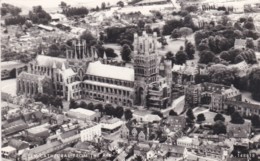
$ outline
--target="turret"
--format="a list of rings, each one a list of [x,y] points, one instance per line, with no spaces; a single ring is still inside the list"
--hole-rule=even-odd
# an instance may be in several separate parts
[[[66,70],[65,64],[63,62],[62,65],[62,71]]]
[[[164,70],[165,73],[166,81],[168,85],[172,85],[172,61],[167,59],[165,59],[164,62],[164,68],[165,72]]]

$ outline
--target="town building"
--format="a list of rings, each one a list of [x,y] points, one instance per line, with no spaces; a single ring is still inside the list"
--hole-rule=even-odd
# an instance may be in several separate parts
[[[246,47],[247,45],[246,46],[247,39],[252,39],[254,46],[254,50],[260,52],[260,39],[254,40],[252,38],[248,38],[246,39],[235,39],[235,41],[234,48],[237,49],[246,49]]]
[[[238,74],[241,78],[242,77],[246,75],[249,68],[249,65],[245,62],[247,61],[242,61],[242,62],[235,64],[229,65],[228,68],[233,69],[237,69],[238,70]]]
[[[136,124],[131,122],[127,122],[129,123],[124,124],[121,129],[121,135],[120,133],[121,138],[136,140],[141,141],[145,141],[150,139],[150,137],[152,130],[147,124]]]
[[[80,135],[80,139],[82,142],[87,141],[98,141],[101,135],[101,124],[95,124],[92,123],[85,125],[82,127],[81,125]]]
[[[194,107],[202,105],[209,107],[210,110],[214,111],[219,112],[224,110],[224,103],[226,100],[241,101],[241,94],[238,89],[236,89],[233,85],[229,86],[222,85],[218,84],[210,83],[205,82],[200,84],[194,85],[193,84],[189,85],[185,88],[185,106],[192,106]]]
[[[225,101],[224,105],[225,107],[223,108],[228,109],[230,107],[234,107],[235,110],[241,114],[241,116],[246,117],[250,117],[254,115],[260,115],[260,105],[256,104],[248,103],[250,102],[235,101],[227,100],[229,101]]]
[[[7,158],[15,158],[16,154],[17,156],[17,151],[14,147],[8,146],[4,147],[1,148],[1,153],[2,157]]]
[[[147,113],[147,111],[134,111],[133,116],[134,119],[139,122],[143,122],[148,123],[148,122],[152,123],[155,122],[159,122],[163,119],[158,116],[158,115]]]
[[[48,124],[41,124],[43,125],[36,126],[25,130],[27,136],[30,137],[35,138],[39,137],[42,138],[46,138],[50,135],[49,133],[49,129],[50,125]]]
[[[146,101],[149,89],[149,84],[157,82],[160,83],[164,78],[163,82],[168,85],[167,90],[163,84],[163,90],[159,90],[156,95],[157,99],[162,98],[162,93],[164,93],[163,101],[170,105],[171,100],[170,91],[172,76],[169,63],[165,62],[166,69],[163,77],[159,75],[159,67],[157,44],[157,37],[156,33],[149,37],[144,31],[142,36],[134,35],[134,49],[133,53],[134,57],[134,68],[109,65],[105,62],[108,60],[103,60],[103,63],[97,60],[98,57],[94,47],[87,47],[86,42],[84,41],[73,41],[72,48],[67,50],[66,59],[51,57],[43,55],[38,55],[35,60],[34,60],[28,64],[28,72],[22,72],[17,79],[17,95],[25,95],[28,97],[33,97],[39,93],[45,93],[49,95],[57,95],[69,101],[72,99],[86,99],[98,101],[130,107],[134,105],[142,106],[146,106]],[[167,95],[164,91],[167,91]]]
[[[67,113],[68,117],[82,120],[83,121],[95,121],[93,120],[97,121],[100,117],[100,113],[98,112],[93,111],[81,108],[78,108],[74,109],[70,109]]]
[[[200,146],[199,147],[198,151],[198,155],[204,156],[215,159],[220,160],[225,160],[229,157],[230,153],[229,148],[230,147],[217,145],[213,144],[211,144],[207,143],[209,144],[204,144]]]
[[[198,138],[192,138],[185,136],[182,137],[177,139],[177,145],[179,146],[186,147],[188,149],[198,149],[201,144],[201,143]]]
[[[238,139],[249,138],[251,135],[251,126],[252,128],[251,122],[245,121],[245,123],[243,124],[236,124],[228,123],[227,126],[227,134],[229,138],[234,138]]]
[[[182,131],[186,126],[186,118],[183,116],[168,116],[166,120],[167,128],[168,128],[172,131]]]
[[[169,2],[166,0],[143,0],[139,2],[134,4],[136,6],[153,5],[157,5],[166,4]]]
[[[183,65],[178,65],[174,64],[172,68],[172,76],[174,84],[182,85],[186,85],[190,82],[193,82],[195,78],[195,76],[199,71],[198,72],[198,68],[199,67],[195,66],[194,62],[193,62],[189,64],[188,63]]]
[[[102,132],[111,133],[112,133],[119,130],[123,124],[123,121],[119,120],[121,119],[115,118],[104,118],[100,121],[101,127]]]
[[[9,122],[7,123],[2,125],[2,134],[3,138],[5,136],[9,136],[20,132],[28,128],[29,127],[27,123],[24,121],[20,119],[15,121]]]

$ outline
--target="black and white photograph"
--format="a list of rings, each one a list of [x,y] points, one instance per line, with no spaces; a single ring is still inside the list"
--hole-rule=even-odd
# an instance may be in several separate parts
[[[1,161],[260,161],[260,0],[1,0],[1,28],[1,81],[0,85],[1,95]]]

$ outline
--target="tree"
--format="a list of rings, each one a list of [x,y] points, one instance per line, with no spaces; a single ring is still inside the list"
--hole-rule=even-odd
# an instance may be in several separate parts
[[[219,135],[220,134],[226,134],[227,130],[226,132],[226,127],[224,123],[221,121],[216,121],[214,125],[213,126],[213,134]]]
[[[106,115],[114,116],[115,112],[115,108],[110,104],[106,104],[105,107],[104,112],[105,110]]]
[[[185,64],[187,59],[187,55],[185,51],[183,51],[183,47],[181,47],[179,51],[176,53],[175,60],[175,64],[181,64],[179,65]]]
[[[124,111],[123,107],[119,106],[117,106],[115,110],[115,117],[120,118],[123,116],[124,112]]]
[[[248,38],[247,40],[246,38],[246,48],[253,49],[255,48],[254,43],[252,38]]]
[[[224,122],[225,120],[225,118],[222,114],[218,113],[214,118],[215,123],[216,121],[220,121]]]
[[[260,68],[256,68],[252,70],[249,75],[249,87],[250,91],[252,94],[253,99],[258,100],[256,101],[260,101]]]
[[[126,109],[124,113],[125,118],[126,120],[130,120],[133,116],[133,114],[131,110],[130,109]]]
[[[227,17],[229,16],[223,15],[221,18],[221,19],[220,23],[224,26],[228,26],[227,25],[230,20],[231,19]]]
[[[131,52],[132,52],[130,47],[128,46],[130,45],[124,44],[121,51],[122,60],[124,60],[126,62],[130,62],[131,60]]]
[[[175,39],[176,41],[176,39],[181,37],[182,36],[179,30],[180,29],[174,29],[171,34],[170,38]]]
[[[217,65],[211,66],[213,67],[209,69],[209,75],[211,78],[211,82],[219,84],[222,84],[230,86],[232,84],[233,84],[236,78],[237,70],[233,68],[229,68],[224,65],[220,64],[215,64]]]
[[[251,122],[254,127],[259,128],[260,126],[260,117],[257,115],[253,115],[251,119]]]
[[[249,64],[253,64],[257,63],[256,56],[255,52],[253,51],[255,50],[249,49],[242,51],[240,54],[235,57],[235,63],[239,63],[240,62],[245,61]]]
[[[124,8],[124,2],[120,1],[116,3],[118,4],[117,5],[122,8],[123,6]]]
[[[85,40],[88,46],[89,45],[90,46],[94,44],[90,44],[94,41],[96,41],[96,40],[92,34],[88,31],[87,30],[85,31],[80,35],[80,39]]]
[[[185,9],[187,11],[190,13],[191,12],[197,12],[198,11],[198,7],[194,5],[188,5],[190,6],[186,6]]]
[[[73,99],[71,99],[70,102],[69,107],[70,109],[74,109],[78,107],[78,106],[77,102]]]
[[[193,120],[195,119],[195,117],[193,113],[192,109],[188,109],[186,113],[186,117],[187,115],[188,119]]]
[[[165,47],[163,46],[168,45],[166,38],[162,35],[158,40],[161,44],[162,48],[163,50],[164,48]]]
[[[255,26],[253,22],[247,21],[245,22],[243,27],[246,29],[251,30],[255,30]]]
[[[235,108],[232,106],[228,106],[227,111],[227,115],[230,115],[234,113],[235,112]]]
[[[221,52],[220,54],[220,58],[230,63],[230,64],[234,64],[235,62],[236,55],[237,57],[241,52],[242,54],[242,50],[241,49],[237,49],[231,48],[230,50]]]
[[[87,107],[88,110],[94,110],[94,104],[92,102],[88,104]]]
[[[163,30],[162,34],[165,35],[170,35],[173,30],[178,28],[183,27],[183,23],[182,20],[173,19],[173,20],[166,21],[165,25],[163,26]]]
[[[197,122],[202,122],[206,120],[204,114],[199,114],[197,117]]]
[[[85,101],[81,101],[79,105],[81,108],[87,109],[88,106],[86,102]]]
[[[182,29],[181,27],[179,31],[182,36],[186,39],[186,37],[192,34],[193,32],[194,31],[190,28],[186,27],[182,27]]]
[[[114,51],[114,49],[110,48],[106,48],[105,51],[107,57],[109,57],[113,58],[117,57],[117,55]]]
[[[195,47],[191,42],[185,41],[185,51],[187,54],[188,59],[194,59],[195,49]]]
[[[96,11],[99,11],[100,10],[99,6],[96,6]]]
[[[200,63],[205,64],[209,64],[210,62],[214,62],[214,60],[215,56],[213,52],[205,50],[206,51],[202,51],[200,54],[199,64]]]
[[[103,113],[104,109],[103,110],[103,105],[100,103],[96,105],[95,108],[96,109],[98,109],[101,114]]]
[[[41,24],[49,24],[47,23],[51,20],[51,16],[44,10],[43,9],[41,6],[34,6],[33,9],[33,11],[29,11],[29,16],[30,20],[34,23]]]
[[[174,110],[170,110],[169,115],[172,116],[177,116],[178,115]]]
[[[58,44],[53,44],[49,46],[48,55],[48,56],[57,57],[61,54],[62,54],[62,53],[57,45]]]
[[[64,2],[62,0],[59,6],[63,11],[67,6],[68,5]]]
[[[144,29],[145,26],[145,22],[143,20],[139,20],[137,26],[142,29]]]
[[[143,161],[143,158],[139,155],[137,155],[134,161]]]
[[[106,9],[106,5],[104,1],[101,5],[101,9],[104,10]]]
[[[235,111],[235,112],[231,114],[231,121],[230,122],[234,124],[244,124],[244,120],[243,117],[238,113],[240,112]]]

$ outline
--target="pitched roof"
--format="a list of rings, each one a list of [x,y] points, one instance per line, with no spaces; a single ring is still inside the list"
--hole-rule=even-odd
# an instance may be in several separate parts
[[[71,68],[67,68],[69,69],[61,70],[60,71],[65,79],[71,76],[77,75],[77,73],[75,73]]]
[[[7,135],[21,131],[27,128],[28,128],[28,126],[25,122],[21,120],[16,120],[18,121],[15,121],[11,123],[3,125],[2,134]]]
[[[103,64],[99,61],[95,61],[97,62],[93,62],[89,63],[89,65],[86,74],[103,77],[115,79],[129,81],[134,81],[134,70],[133,68],[129,68],[116,66],[111,65]]]
[[[230,105],[232,105],[242,107],[253,109],[258,110],[260,110],[260,105],[258,104],[254,104],[246,102],[239,101],[235,101],[227,100],[225,103],[225,104]]]
[[[23,141],[15,139],[11,139],[8,143],[8,145],[13,147],[19,150],[24,147],[29,147],[29,144]]]
[[[66,59],[62,58],[52,57],[44,55],[37,55],[36,60],[36,61],[39,66],[43,66],[52,68],[54,63],[55,61],[55,63],[57,67],[57,68],[61,69],[62,65],[62,64],[66,62]]]
[[[76,129],[74,130],[72,130],[61,134],[60,136],[62,139],[66,139],[71,137],[77,134],[78,134],[78,130]]]
[[[174,146],[171,148],[171,152],[174,153],[183,154],[185,149],[185,147],[179,146]]]
[[[23,155],[33,156],[37,154],[41,154],[40,153],[49,149],[53,149],[53,148],[58,146],[62,144],[60,141],[57,141],[53,142],[46,144],[41,145],[29,150],[25,151],[25,153]]]
[[[14,68],[19,67],[25,66],[25,64],[19,62],[13,61],[8,61],[4,62],[1,62],[1,70],[5,70],[5,69],[9,70]]]
[[[39,80],[41,80],[45,78],[45,76],[41,75],[34,74],[28,73],[24,71],[17,77],[23,79],[24,80],[28,80],[28,79],[32,81],[36,81],[35,82]]]
[[[235,49],[237,47],[245,47],[246,45],[246,39],[235,39],[235,43],[234,45]]]

